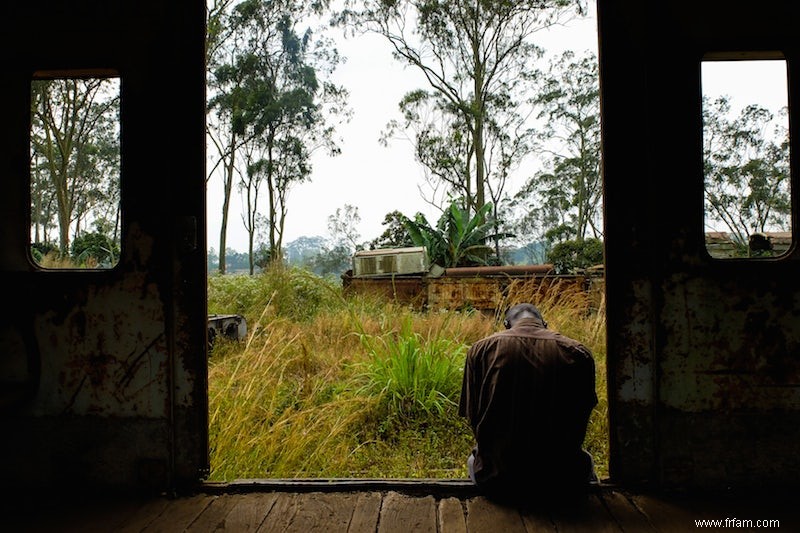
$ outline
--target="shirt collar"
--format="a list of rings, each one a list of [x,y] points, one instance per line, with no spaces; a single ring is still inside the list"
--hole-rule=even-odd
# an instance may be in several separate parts
[[[511,329],[519,327],[529,327],[531,326],[539,328],[545,328],[543,320],[538,318],[532,317],[525,317],[518,320],[515,325]]]

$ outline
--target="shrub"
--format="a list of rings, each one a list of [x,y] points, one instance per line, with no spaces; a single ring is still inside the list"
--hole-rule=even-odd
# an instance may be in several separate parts
[[[71,244],[71,255],[73,259],[77,264],[86,266],[95,265],[100,267],[107,268],[114,266],[118,260],[120,252],[120,248],[119,243],[106,235],[98,232],[84,233],[73,240]]]
[[[381,336],[362,334],[360,338],[368,355],[362,376],[365,382],[360,392],[378,396],[381,405],[388,411],[388,415],[412,418],[419,414],[442,414],[448,404],[455,405],[459,397],[466,345],[430,332],[427,337],[413,331],[411,319],[406,318],[403,322],[400,331]]]
[[[256,324],[265,316],[304,321],[316,315],[321,310],[330,306],[341,299],[341,288],[329,281],[300,268],[272,264],[267,270],[255,275],[213,275],[209,277],[208,290],[208,301],[209,313],[222,314],[244,314],[248,324]]]

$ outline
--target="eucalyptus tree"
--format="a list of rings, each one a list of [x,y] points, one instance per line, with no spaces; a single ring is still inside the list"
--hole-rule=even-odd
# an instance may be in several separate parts
[[[328,218],[328,222],[327,227],[333,243],[336,246],[342,246],[348,249],[352,252],[361,248],[360,238],[361,236],[357,227],[361,220],[358,207],[346,203],[342,208],[337,208]]]
[[[118,81],[110,78],[65,78],[36,80],[32,84],[31,113],[31,127],[32,219],[36,239],[45,238],[53,216],[58,230],[58,248],[63,257],[69,253],[71,239],[92,225],[113,226],[112,239],[119,240],[119,152],[119,100]]]
[[[334,213],[328,216],[327,228],[330,237],[320,251],[308,262],[308,266],[316,273],[320,275],[341,274],[346,271],[351,264],[354,252],[363,248],[363,244],[359,244],[360,234],[357,227],[361,220],[358,207],[346,203],[343,207],[336,209]]]
[[[736,244],[746,247],[751,234],[779,230],[788,230],[791,220],[788,123],[785,108],[780,111],[780,118],[761,105],[752,104],[745,107],[735,116],[732,112],[730,99],[724,96],[712,101],[707,98],[703,100],[705,199],[706,223],[712,230],[727,229]]]
[[[347,91],[328,80],[341,59],[329,40],[315,35],[310,29],[301,31],[297,28],[310,16],[325,7],[323,3],[310,4],[296,0],[271,1],[261,0],[245,0],[233,6],[226,20],[227,30],[218,29],[216,34],[226,36],[227,43],[216,46],[217,62],[210,84],[213,95],[209,100],[209,108],[216,111],[216,123],[210,135],[217,148],[223,183],[223,208],[219,250],[225,250],[229,206],[235,177],[240,176],[239,185],[245,196],[243,219],[249,235],[249,253],[253,255],[254,237],[257,232],[259,188],[263,182],[266,186],[268,254],[272,260],[280,260],[283,230],[287,211],[287,194],[292,185],[309,178],[311,171],[310,157],[317,149],[325,149],[333,155],[339,152],[334,140],[335,128],[330,122],[335,118],[348,118],[346,106]],[[220,252],[219,270],[225,272],[225,254]]]
[[[518,216],[517,231],[521,234],[536,235],[549,244],[575,239],[579,244],[586,238],[602,238],[602,193],[598,62],[593,52],[578,56],[572,51],[567,51],[551,59],[548,71],[538,74],[540,85],[536,95],[531,102],[542,125],[538,134],[544,167],[526,180],[512,202],[522,213]]]
[[[227,237],[228,218],[234,180],[237,173],[237,154],[247,136],[245,110],[248,104],[248,85],[252,83],[253,59],[240,51],[246,47],[248,41],[244,31],[238,31],[239,19],[234,12],[227,11],[233,3],[223,1],[209,12],[206,46],[208,71],[207,84],[209,94],[207,120],[207,137],[216,148],[217,157],[206,178],[206,183],[219,170],[221,175],[223,192],[218,269],[222,273],[226,273]]]
[[[531,131],[525,127],[527,112],[523,98],[531,89],[530,67],[541,52],[534,42],[536,32],[584,12],[584,0],[346,0],[347,7],[339,19],[357,31],[371,31],[383,36],[390,43],[395,58],[421,73],[427,81],[427,88],[411,92],[400,102],[404,119],[389,124],[388,137],[403,129],[415,144],[417,159],[428,168],[432,182],[443,187],[447,198],[462,198],[471,212],[478,212],[487,202],[500,200],[507,175],[529,151]]]

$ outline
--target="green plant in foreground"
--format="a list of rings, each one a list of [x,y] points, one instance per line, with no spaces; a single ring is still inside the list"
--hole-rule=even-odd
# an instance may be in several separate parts
[[[443,414],[446,406],[455,404],[460,390],[463,359],[467,346],[430,332],[427,337],[413,331],[411,320],[405,319],[399,332],[382,336],[361,334],[360,339],[368,355],[362,375],[366,383],[361,387],[360,392],[378,396],[390,415],[409,417],[421,412],[428,414]]]

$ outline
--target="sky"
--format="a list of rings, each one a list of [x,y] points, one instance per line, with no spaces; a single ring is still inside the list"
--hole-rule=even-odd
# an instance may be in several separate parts
[[[427,83],[416,70],[405,68],[392,58],[389,46],[381,36],[367,34],[352,38],[337,38],[339,52],[347,61],[336,70],[333,81],[346,87],[350,93],[349,104],[354,113],[349,123],[339,126],[341,154],[332,158],[322,153],[314,155],[312,180],[294,187],[289,194],[284,245],[302,236],[328,236],[328,217],[347,204],[357,206],[361,221],[357,226],[361,242],[372,240],[384,232],[381,223],[388,212],[398,210],[409,217],[421,211],[434,223],[440,213],[422,198],[419,187],[424,184],[424,171],[414,159],[412,145],[407,141],[395,140],[387,148],[378,143],[380,135],[389,121],[399,117],[398,102],[409,90],[428,87]],[[786,65],[780,61],[705,61],[702,67],[702,86],[704,94],[713,97],[724,94],[731,96],[734,103],[762,102],[775,111],[786,104]],[[588,16],[537,33],[537,44],[547,50],[542,65],[552,56],[570,48],[578,54],[589,50],[597,55],[597,33],[594,1],[589,3]],[[208,247],[218,250],[221,214],[222,184],[219,177],[212,177],[207,188],[207,225]],[[231,202],[226,246],[241,252],[247,252],[247,235],[241,220],[241,202],[238,195]],[[509,193],[514,194],[527,176],[519,174],[506,186]]]
[[[339,127],[341,154],[335,157],[318,154],[314,159],[311,181],[292,188],[289,194],[284,245],[301,236],[328,236],[328,217],[347,204],[357,206],[361,222],[357,227],[362,242],[374,239],[383,232],[382,222],[387,213],[397,209],[409,217],[421,211],[432,221],[438,220],[439,212],[423,200],[418,187],[424,183],[424,173],[414,158],[411,143],[401,140],[393,141],[387,148],[379,144],[380,135],[389,121],[399,117],[398,102],[410,90],[429,87],[419,73],[405,68],[392,58],[388,43],[380,36],[369,34],[353,38],[337,39],[339,53],[348,60],[336,70],[334,81],[346,87],[350,93],[349,103],[354,113],[350,122]],[[538,32],[539,44],[551,55],[570,48],[578,52],[589,50],[597,54],[597,34],[593,3],[589,1],[590,9],[587,17],[574,20],[564,27],[556,27]],[[211,177],[207,190],[207,225],[208,247],[218,251],[222,200],[222,184],[219,177]],[[247,252],[247,235],[241,220],[241,203],[238,196],[232,200],[228,223],[227,246],[241,252]]]

